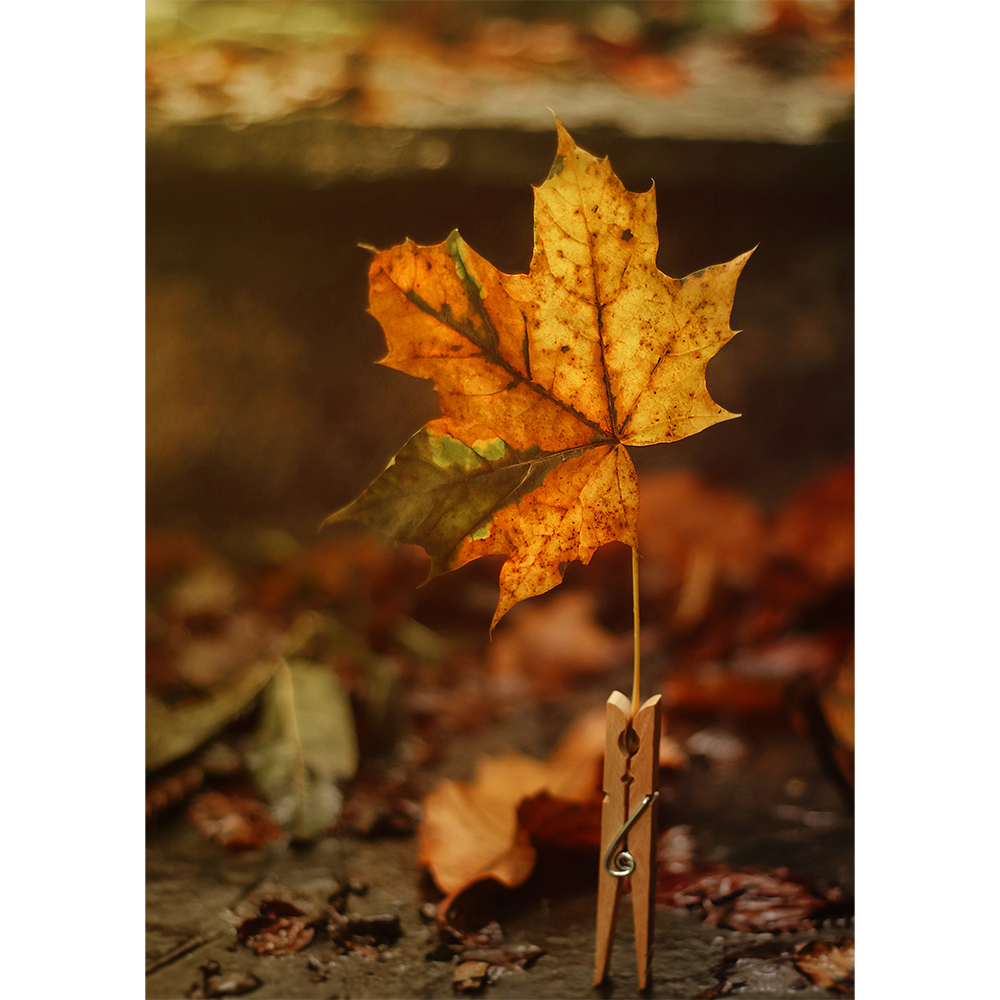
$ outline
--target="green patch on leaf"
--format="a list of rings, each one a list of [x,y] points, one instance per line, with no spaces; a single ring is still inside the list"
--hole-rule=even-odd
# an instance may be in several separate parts
[[[428,552],[432,561],[432,576],[450,570],[453,556],[463,540],[488,537],[492,513],[514,503],[541,485],[546,475],[563,462],[585,449],[577,448],[551,453],[533,447],[522,452],[511,448],[501,440],[481,441],[473,448],[449,436],[430,433],[424,428],[411,438],[386,469],[354,503],[327,518],[326,523],[356,519],[387,534],[399,542],[418,544]]]

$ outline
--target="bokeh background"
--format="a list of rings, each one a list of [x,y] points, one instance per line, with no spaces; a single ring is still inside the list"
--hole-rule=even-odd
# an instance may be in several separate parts
[[[456,226],[475,249],[505,271],[527,270],[531,244],[532,185],[544,180],[554,153],[556,112],[581,146],[609,160],[633,191],[657,184],[662,270],[677,277],[759,246],[739,283],[731,326],[743,332],[709,365],[709,388],[721,405],[744,416],[677,444],[633,450],[638,470],[690,466],[716,483],[748,491],[771,510],[813,473],[850,455],[853,445],[853,4],[842,0],[609,2],[237,2],[151,0],[147,5],[148,194],[147,199],[147,513],[152,527],[229,530],[276,525],[306,541],[326,514],[349,501],[375,477],[408,436],[438,411],[431,385],[374,365],[385,349],[379,325],[366,314],[368,254],[357,243],[386,247],[405,238],[435,244]]]

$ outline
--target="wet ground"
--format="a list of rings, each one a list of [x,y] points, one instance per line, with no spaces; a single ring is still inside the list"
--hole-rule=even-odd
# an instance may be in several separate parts
[[[214,960],[224,973],[246,970],[262,982],[251,994],[259,998],[440,998],[453,996],[454,962],[427,959],[439,938],[426,906],[440,897],[418,866],[416,838],[333,836],[306,848],[231,854],[207,842],[179,816],[168,817],[149,833],[147,860],[147,997],[184,998],[203,979],[199,968]],[[708,925],[689,912],[657,907],[651,996],[688,998],[720,996],[810,998],[854,995],[820,989],[792,965],[794,946],[811,941],[841,942],[853,938],[853,821],[844,800],[807,744],[781,719],[764,725],[724,727],[742,741],[746,756],[726,763],[695,755],[683,775],[665,777],[660,827],[689,824],[697,862],[773,869],[783,867],[815,881],[823,890],[839,884],[847,901],[842,914],[813,929],[792,934],[744,933]],[[532,944],[546,952],[527,970],[505,974],[480,992],[495,998],[636,997],[637,991],[629,905],[623,903],[608,982],[599,989],[592,988],[595,893],[587,876],[555,879],[540,869],[524,888],[497,901],[494,915],[502,923],[504,945]],[[365,894],[350,897],[349,913],[398,915],[401,937],[375,954],[358,951],[343,956],[319,936],[300,953],[279,957],[257,956],[236,938],[236,928],[265,899],[289,899],[308,915],[321,913],[331,892],[352,880],[367,887]],[[422,776],[431,787],[439,774],[468,778],[475,752],[506,745],[542,755],[550,749],[558,716],[531,705],[498,724],[456,740],[433,773]],[[601,699],[595,692],[577,692],[572,698],[585,705]],[[597,859],[582,855],[571,857],[573,865],[594,866]],[[679,723],[671,732],[681,739],[694,725]]]

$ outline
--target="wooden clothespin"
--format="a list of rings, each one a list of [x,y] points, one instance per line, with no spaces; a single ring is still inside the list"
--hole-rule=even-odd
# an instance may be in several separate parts
[[[613,944],[619,899],[625,876],[630,876],[633,907],[639,990],[646,988],[651,967],[655,901],[655,848],[657,833],[657,801],[659,782],[659,752],[661,725],[660,694],[649,698],[630,721],[631,703],[621,692],[614,691],[607,701],[603,805],[594,986],[600,984],[606,976]]]

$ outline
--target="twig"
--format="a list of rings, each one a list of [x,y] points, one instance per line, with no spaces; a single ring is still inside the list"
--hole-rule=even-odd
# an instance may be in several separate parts
[[[208,936],[198,935],[181,944],[146,966],[145,975],[148,976],[155,972],[216,939],[222,936],[226,931],[220,931]]]

